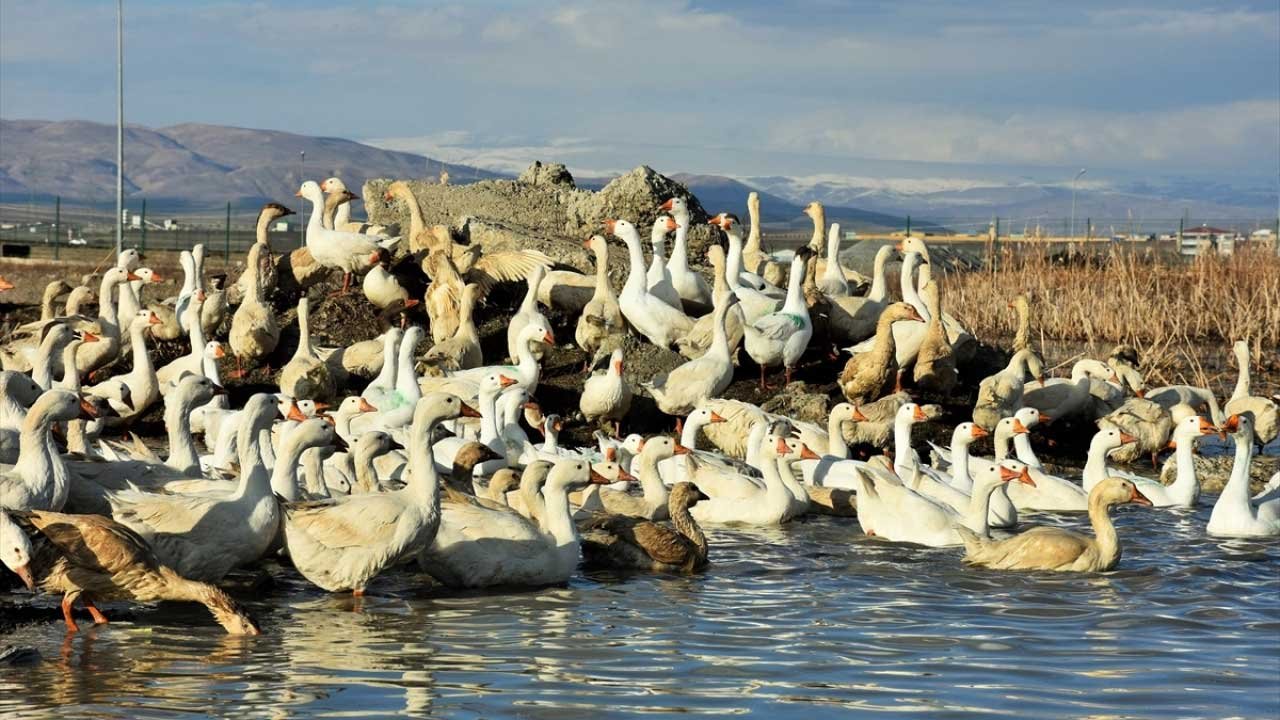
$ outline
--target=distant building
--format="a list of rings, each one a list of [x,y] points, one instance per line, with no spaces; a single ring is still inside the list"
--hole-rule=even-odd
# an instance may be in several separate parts
[[[163,228],[167,231],[172,231],[180,229],[179,221],[175,218],[166,218],[163,222]]]
[[[1208,254],[1215,249],[1222,255],[1232,255],[1237,239],[1244,239],[1235,231],[1218,228],[1203,224],[1200,226],[1183,230],[1179,250],[1181,255],[1190,256]]]

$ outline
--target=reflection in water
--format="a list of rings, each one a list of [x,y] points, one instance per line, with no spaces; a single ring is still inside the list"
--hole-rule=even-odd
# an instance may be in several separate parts
[[[134,619],[63,636],[54,602],[48,602],[50,623],[21,628],[4,642],[38,646],[41,662],[0,672],[0,715],[60,713],[129,718],[172,712],[266,718],[440,716],[605,717],[673,711],[808,718],[832,709],[948,715],[967,713],[1049,718],[1065,716],[1276,716],[1280,711],[1275,682],[1280,666],[1280,542],[1216,541],[1202,535],[1208,508],[1190,513],[1121,510],[1116,519],[1126,548],[1120,570],[1104,575],[1009,574],[961,567],[958,551],[911,548],[866,539],[849,522],[821,519],[766,531],[713,530],[714,563],[707,575],[692,577],[588,573],[565,587],[525,593],[445,595],[408,571],[384,579],[362,600],[320,593],[289,571],[277,572],[275,586],[250,604],[267,633],[254,638],[227,637],[198,608],[174,605],[120,614]],[[1033,521],[1077,526],[1083,519],[1043,516]]]

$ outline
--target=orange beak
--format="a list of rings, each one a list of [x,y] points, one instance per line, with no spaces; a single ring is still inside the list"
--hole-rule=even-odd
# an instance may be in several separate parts
[[[917,405],[914,410],[913,415],[913,420],[918,422],[922,421],[926,421],[928,418],[924,413],[921,407]]]
[[[1052,416],[1048,415],[1044,413],[1040,413],[1039,417],[1041,422],[1047,423],[1052,420]]]
[[[637,448],[637,451],[642,452],[644,449],[647,442],[647,439],[641,439],[641,440]]]
[[[821,458],[806,445],[802,443],[800,451],[800,458],[806,460],[820,460]]]
[[[1140,492],[1135,485],[1131,492],[1130,502],[1140,505],[1148,506],[1149,507],[1153,505],[1152,501]]]
[[[549,331],[543,336],[543,342],[550,345],[554,345],[556,341],[553,334]]]
[[[789,454],[790,449],[784,439],[779,438],[777,442],[776,451],[779,456],[783,456]]]
[[[157,325],[163,323],[153,311],[149,316],[148,323],[151,325]]]
[[[518,380],[504,375],[500,375],[500,387],[504,389],[518,383]]]
[[[593,469],[590,469],[590,483],[602,485],[605,484],[611,484],[611,481],[600,474]]]
[[[1013,432],[1016,434],[1026,434],[1030,431],[1023,425],[1019,419],[1015,418],[1013,422]]]
[[[616,461],[617,457],[617,452],[616,448],[611,447],[606,449],[604,454],[606,461],[611,462]]]
[[[1199,419],[1199,427],[1201,435],[1208,435],[1213,434],[1219,430],[1203,417]]]
[[[1019,473],[1003,466],[997,466],[1000,477],[1001,480],[1007,482],[1015,479],[1019,477]]]
[[[668,217],[666,223],[666,230],[669,232],[676,230],[678,227],[678,223],[672,218]]]
[[[719,423],[728,421],[724,417],[717,413],[712,411],[709,422],[712,423]]]
[[[980,426],[976,424],[972,426],[971,437],[974,439],[979,439],[988,436],[990,433],[986,430]]]
[[[1137,438],[1127,433],[1121,432],[1120,438],[1122,444],[1127,444],[1131,443],[1136,442]]]
[[[675,443],[673,455],[685,455],[690,453],[690,449],[678,443]]]
[[[328,409],[330,406],[330,404],[326,402],[315,402],[315,406],[318,411],[322,411]]]
[[[590,244],[591,241],[589,237],[588,239],[584,240],[583,245],[584,248],[589,250],[591,249]]]
[[[389,202],[393,200],[393,194],[389,191],[385,191],[383,197],[384,201]]]
[[[672,210],[674,205],[674,198],[670,198],[661,205],[659,209],[665,212],[668,212]]]
[[[360,400],[358,408],[361,413],[376,412],[376,408],[364,398],[360,398]]]
[[[1145,397],[1145,390],[1136,390],[1135,393],[1136,397],[1140,398],[1140,399]]]
[[[225,357],[226,353],[222,345],[219,345],[215,348],[214,355],[215,358],[221,358]]]
[[[142,279],[132,271],[128,271],[126,276],[127,280],[132,281],[136,281]]]
[[[625,482],[629,482],[636,481],[637,478],[625,470],[626,469],[619,468],[617,481]]]
[[[297,421],[305,421],[307,418],[300,410],[295,402],[292,402],[286,415],[286,419]]]
[[[476,409],[465,403],[461,403],[460,416],[461,417],[481,418],[481,414]]]
[[[1239,427],[1239,414],[1232,414],[1224,424],[1223,429],[1224,431],[1233,433],[1238,431]]]
[[[377,252],[372,252],[369,257],[369,265],[377,264],[380,258],[380,254]]]
[[[418,305],[422,302],[415,298],[409,298],[404,301],[404,308],[410,308]]]
[[[613,234],[615,229],[616,223],[617,221],[614,219],[607,219],[603,221],[603,226],[606,232]]]
[[[155,283],[162,282],[164,279],[161,274],[154,271],[152,273],[151,282]]]
[[[1036,487],[1036,483],[1031,477],[1028,469],[1024,467],[1018,475],[1018,481],[1024,485],[1028,485],[1032,487]]]
[[[88,343],[97,342],[101,339],[96,335],[90,332],[83,332],[82,335],[82,341]]]
[[[854,407],[853,413],[850,419],[854,422],[866,422],[870,420],[863,414],[859,408]]]
[[[300,190],[295,192],[295,197],[302,197],[301,192]]]

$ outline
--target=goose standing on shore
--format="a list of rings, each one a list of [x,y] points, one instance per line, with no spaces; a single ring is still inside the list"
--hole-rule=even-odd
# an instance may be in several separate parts
[[[1256,439],[1264,446],[1268,444],[1280,434],[1280,408],[1275,401],[1268,398],[1251,394],[1250,352],[1248,342],[1241,339],[1233,344],[1233,351],[1239,370],[1237,382],[1231,397],[1224,409],[1228,415],[1238,415],[1248,412],[1253,414],[1253,429]]]
[[[806,264],[812,255],[808,248],[799,248],[793,257],[786,301],[780,311],[763,316],[752,323],[744,326],[744,339],[747,352],[760,367],[760,389],[769,389],[764,376],[768,367],[780,364],[784,366],[784,382],[790,384],[794,370],[805,350],[813,333],[813,327],[801,288]],[[721,316],[720,323],[725,321]]]
[[[676,223],[675,237],[670,258],[666,265],[673,286],[681,300],[703,306],[711,304],[713,295],[701,274],[689,268],[687,235],[691,220],[691,216],[686,199],[678,197],[673,197],[664,202],[659,208],[664,212],[669,213]]]
[[[608,276],[609,253],[607,240],[602,235],[594,235],[584,242],[584,247],[594,253],[596,273],[594,293],[584,308],[575,329],[575,341],[588,357],[583,371],[590,367],[592,359],[625,336],[625,320]]]
[[[630,262],[630,272],[619,299],[621,311],[632,328],[658,347],[668,348],[679,338],[687,334],[695,322],[681,311],[669,305],[649,292],[639,231],[629,221],[608,219],[604,223],[605,230],[623,241],[627,245]]]
[[[668,270],[665,255],[665,245],[666,235],[679,227],[676,222],[670,215],[660,215],[655,219],[651,232],[652,260],[646,274],[646,280],[648,292],[672,307],[683,312],[683,307],[680,296],[673,285],[671,272]]]

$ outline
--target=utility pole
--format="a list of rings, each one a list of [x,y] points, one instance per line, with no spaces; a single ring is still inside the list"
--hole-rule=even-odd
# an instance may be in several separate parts
[[[116,173],[115,243],[117,256],[122,252],[123,238],[123,141],[124,119],[123,80],[123,0],[117,0],[117,122],[116,155],[117,168]]]
[[[1082,168],[1074,177],[1072,181],[1072,200],[1070,226],[1070,232],[1069,230],[1070,239],[1074,240],[1074,227],[1076,208],[1076,183],[1087,171],[1087,169]]]

